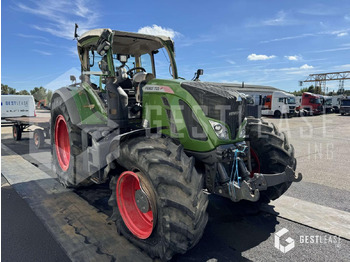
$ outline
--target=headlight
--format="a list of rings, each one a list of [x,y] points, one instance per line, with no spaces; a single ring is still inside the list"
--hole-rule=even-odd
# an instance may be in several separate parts
[[[221,139],[225,140],[229,140],[229,134],[227,129],[226,126],[220,123],[210,120],[209,121],[218,138]]]

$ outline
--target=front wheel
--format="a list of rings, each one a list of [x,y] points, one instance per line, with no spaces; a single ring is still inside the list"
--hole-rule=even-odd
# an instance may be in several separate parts
[[[170,139],[160,138],[148,138],[140,137],[123,143],[120,148],[120,155],[117,162],[128,170],[119,175],[115,174],[111,179],[110,186],[112,193],[108,203],[113,207],[112,220],[115,221],[118,231],[134,244],[144,250],[152,257],[159,257],[163,260],[170,260],[175,253],[184,253],[195,245],[201,238],[208,219],[206,208],[208,204],[208,196],[202,191],[203,185],[203,177],[198,174],[194,166],[194,159],[188,157],[184,152],[182,146],[176,146]]]
[[[296,160],[294,156],[294,148],[289,142],[285,133],[281,132],[273,125],[258,119],[254,119],[248,119],[247,130],[252,152],[252,159],[256,162],[255,166],[258,166],[258,170],[254,169],[254,173],[273,174],[284,172],[287,166],[291,167],[294,171],[296,168]],[[274,186],[268,187],[266,191],[261,191],[259,202],[267,203],[271,200],[275,200],[285,193],[290,186],[292,182],[286,182]]]
[[[274,117],[277,118],[281,118],[282,115],[280,111],[278,110],[277,109],[274,113]]]

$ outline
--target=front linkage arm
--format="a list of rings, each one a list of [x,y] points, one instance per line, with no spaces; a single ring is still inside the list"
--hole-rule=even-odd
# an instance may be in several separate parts
[[[230,197],[232,201],[237,202],[241,200],[246,200],[254,202],[258,201],[260,197],[260,191],[265,191],[269,187],[281,184],[287,182],[298,182],[302,180],[302,176],[301,172],[296,175],[294,170],[291,167],[287,166],[284,172],[280,173],[272,174],[267,174],[255,173],[253,177],[248,179],[247,181],[243,181],[238,187],[238,183],[229,183],[228,185],[229,187]],[[245,172],[244,171],[241,167],[241,171]],[[242,167],[242,165],[239,166]]]

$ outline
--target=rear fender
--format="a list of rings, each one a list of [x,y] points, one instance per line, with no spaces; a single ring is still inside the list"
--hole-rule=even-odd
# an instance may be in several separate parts
[[[58,97],[61,97],[65,104],[67,108],[68,114],[73,125],[77,125],[81,123],[81,119],[75,100],[74,100],[72,92],[67,87],[63,87],[55,91],[55,92],[52,97],[51,101]]]

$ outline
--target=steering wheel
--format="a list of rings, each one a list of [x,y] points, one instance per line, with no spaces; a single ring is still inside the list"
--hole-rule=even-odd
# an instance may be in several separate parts
[[[146,72],[146,70],[142,67],[135,67],[130,69],[126,72],[130,77],[134,77],[133,76],[134,73],[132,73],[133,71],[140,70],[144,72]]]

